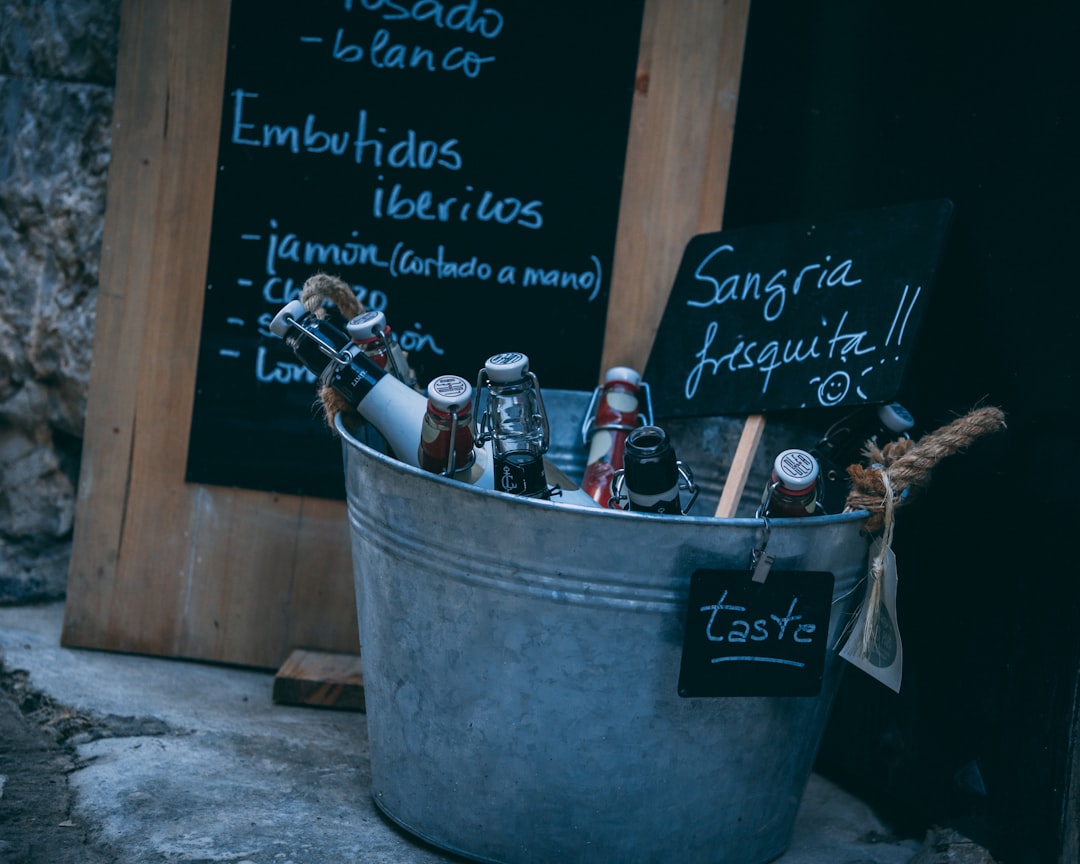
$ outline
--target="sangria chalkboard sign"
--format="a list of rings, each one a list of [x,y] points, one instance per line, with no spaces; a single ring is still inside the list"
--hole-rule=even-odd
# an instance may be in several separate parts
[[[697,235],[687,244],[646,370],[657,417],[763,413],[772,410],[883,402],[895,397],[925,308],[952,213],[951,201],[939,200],[809,220]]]
[[[351,285],[366,308],[383,311],[408,353],[421,385],[441,373],[474,379],[486,356],[511,349],[527,353],[544,388],[592,389],[598,379],[644,1],[510,3],[493,0],[312,0],[306,3],[233,0],[205,298],[187,469],[187,481],[343,498],[339,447],[319,421],[314,380],[268,330],[269,319],[318,271],[338,276]]]

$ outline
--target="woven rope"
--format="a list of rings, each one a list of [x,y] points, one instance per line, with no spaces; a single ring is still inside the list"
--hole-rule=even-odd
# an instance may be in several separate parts
[[[994,407],[977,409],[939,429],[924,436],[917,443],[905,438],[879,449],[870,444],[865,452],[872,465],[851,465],[847,470],[852,487],[846,500],[846,511],[865,509],[871,512],[864,528],[872,533],[884,527],[887,498],[894,507],[911,502],[912,498],[929,484],[932,469],[945,458],[963,450],[979,438],[1005,429],[1004,412]],[[883,474],[887,474],[891,492],[887,492]]]
[[[350,320],[365,311],[350,286],[338,277],[319,273],[308,278],[302,287],[300,299],[308,312],[322,319],[327,315],[323,301],[327,301],[336,307],[346,321]]]
[[[350,320],[365,311],[350,286],[340,278],[326,274],[319,273],[307,278],[301,290],[300,299],[306,310],[320,318],[326,318],[326,303],[332,304],[346,320]],[[350,421],[359,422],[359,415],[346,399],[329,386],[321,386],[319,392],[325,420],[330,428],[334,429],[335,416],[343,412]]]

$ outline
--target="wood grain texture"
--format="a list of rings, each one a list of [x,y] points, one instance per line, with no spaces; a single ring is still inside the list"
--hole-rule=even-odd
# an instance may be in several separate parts
[[[355,711],[365,711],[364,682],[360,655],[296,649],[291,654],[275,675],[272,694],[274,702],[281,704],[304,705]]]
[[[62,644],[278,669],[294,647],[355,654],[359,646],[348,529],[344,503],[184,482],[211,223],[227,44],[228,4],[213,0],[124,0],[110,174],[88,410]],[[605,362],[643,366],[685,243],[693,233],[720,227],[748,0],[647,0],[616,250]]]
[[[184,483],[213,200],[216,155],[226,57],[228,5],[210,0],[126,0],[123,10],[111,164],[87,422],[62,644],[276,668],[294,644],[314,644],[334,650],[355,651],[359,647],[345,507],[343,503]]]
[[[718,518],[729,518],[734,517],[741,499],[764,432],[766,422],[765,415],[749,415],[745,421],[740,437],[714,516]]]
[[[606,328],[603,368],[624,364],[643,370],[686,244],[693,235],[721,229],[749,4],[749,0],[714,2],[699,0],[647,0],[635,91]]]

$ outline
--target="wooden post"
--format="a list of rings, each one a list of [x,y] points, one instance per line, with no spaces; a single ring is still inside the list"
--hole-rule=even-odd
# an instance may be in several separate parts
[[[715,514],[715,518],[729,518],[735,516],[737,508],[762,437],[765,425],[765,415],[749,415],[745,422],[740,438]]]

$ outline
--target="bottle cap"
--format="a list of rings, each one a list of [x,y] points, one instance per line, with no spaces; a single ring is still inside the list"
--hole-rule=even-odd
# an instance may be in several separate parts
[[[911,414],[900,403],[895,402],[879,406],[878,411],[878,418],[884,427],[897,434],[906,432],[914,426],[914,420]]]
[[[461,414],[466,407],[471,408],[473,389],[470,383],[463,378],[455,375],[443,375],[437,377],[430,382],[427,389],[429,404],[437,410],[447,414],[455,412]]]
[[[794,448],[782,451],[776,458],[774,464],[774,471],[775,477],[784,488],[794,492],[801,491],[812,486],[818,481],[819,467],[817,460],[808,452],[801,449]]]
[[[635,387],[640,386],[641,380],[641,376],[637,371],[630,367],[626,366],[616,366],[607,370],[603,380],[605,384],[617,381],[625,382]]]
[[[490,356],[485,363],[485,369],[491,381],[498,384],[505,384],[519,380],[525,376],[529,369],[529,360],[527,356],[519,352],[506,352]]]
[[[271,332],[280,337],[284,338],[290,327],[289,319],[299,320],[308,314],[306,309],[301,301],[297,299],[290,302],[280,309],[271,322],[270,327]]]
[[[346,329],[351,339],[356,342],[365,342],[373,340],[383,334],[387,327],[385,314],[381,311],[371,310],[354,317],[346,324]]]

